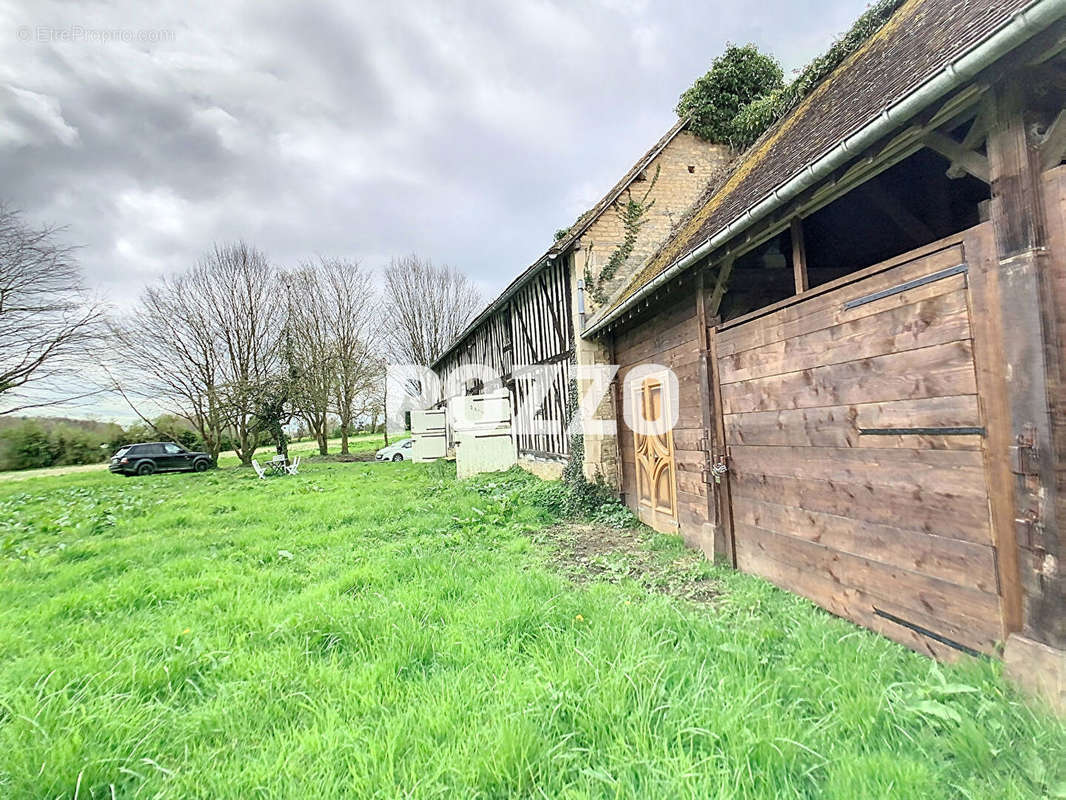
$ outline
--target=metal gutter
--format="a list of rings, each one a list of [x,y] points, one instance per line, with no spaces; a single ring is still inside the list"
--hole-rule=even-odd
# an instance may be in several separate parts
[[[957,58],[903,99],[886,109],[874,120],[841,142],[798,174],[776,188],[724,228],[678,260],[605,316],[579,333],[584,338],[593,336],[688,267],[831,173],[929,105],[963,84],[998,59],[1066,14],[1066,0],[1038,0],[1018,13],[1009,22],[974,48]]]

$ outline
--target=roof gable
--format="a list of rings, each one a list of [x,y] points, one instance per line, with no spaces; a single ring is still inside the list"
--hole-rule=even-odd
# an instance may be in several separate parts
[[[647,169],[662,152],[689,124],[686,118],[677,122],[661,137],[591,209],[583,214],[565,234],[521,273],[492,301],[474,318],[450,346],[437,358],[432,367],[436,367],[458,348],[469,335],[531,279],[551,260],[566,252],[579,240],[581,235],[608,211],[621,194]]]

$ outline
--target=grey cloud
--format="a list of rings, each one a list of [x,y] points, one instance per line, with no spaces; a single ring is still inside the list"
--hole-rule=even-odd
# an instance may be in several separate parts
[[[497,290],[547,246],[555,229],[568,224],[671,124],[677,96],[728,41],[757,41],[793,68],[821,50],[864,8],[864,0],[796,3],[792,0],[770,0],[760,5],[669,2],[419,2],[299,3],[165,2],[143,4],[120,0],[114,3],[25,2],[0,8],[0,195],[38,221],[66,224],[91,283],[126,303],[160,271],[182,269],[217,240],[246,238],[286,265],[315,253],[346,254],[376,266],[392,255],[414,251],[458,265],[489,291]],[[174,30],[174,41],[157,44],[21,43],[14,33],[19,25],[68,25]]]

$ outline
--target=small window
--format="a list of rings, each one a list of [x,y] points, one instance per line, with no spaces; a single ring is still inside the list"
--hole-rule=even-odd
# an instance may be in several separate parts
[[[406,449],[407,449],[411,448],[413,443],[412,440],[408,440],[401,446]]]
[[[115,457],[122,457],[130,453],[133,448],[128,446],[119,449],[115,454]]]
[[[148,456],[163,454],[163,447],[159,444],[145,444],[137,447],[136,451],[138,455],[143,455]]]
[[[163,444],[164,451],[168,454],[174,455],[179,454],[183,451],[181,448],[175,444],[171,443]]]

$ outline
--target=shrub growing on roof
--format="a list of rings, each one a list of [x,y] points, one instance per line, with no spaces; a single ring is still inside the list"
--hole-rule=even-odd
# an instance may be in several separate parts
[[[780,71],[776,61],[760,52],[752,44],[740,49],[732,45],[713,64],[711,70],[682,95],[677,111],[680,116],[692,115],[694,132],[706,139],[742,149],[749,147],[771,126],[811,92],[846,59],[855,52],[884,25],[905,0],[880,0],[871,5],[842,37],[836,40],[826,52],[813,60],[787,85],[779,78],[776,85],[767,84],[760,92],[756,81],[770,74],[754,67],[760,59],[768,59]],[[746,86],[750,96],[738,106],[734,104],[741,86]]]
[[[682,94],[676,110],[680,117],[691,117],[693,131],[702,138],[719,143],[733,144],[735,136],[733,124],[739,112],[750,103],[784,87],[782,67],[774,58],[761,52],[754,44],[739,46],[731,44],[712,64],[710,69]]]

